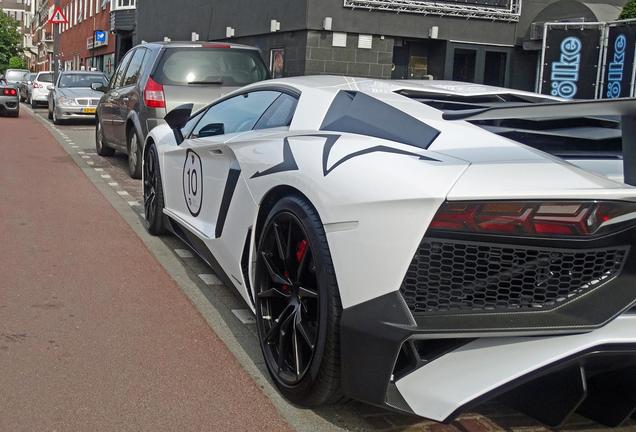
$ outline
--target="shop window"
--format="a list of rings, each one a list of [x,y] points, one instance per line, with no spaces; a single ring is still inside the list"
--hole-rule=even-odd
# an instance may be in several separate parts
[[[496,86],[505,86],[507,56],[506,52],[491,51],[486,51],[485,57],[484,74],[484,84]]]
[[[454,52],[453,67],[453,80],[457,81],[474,82],[475,78],[476,56],[476,50],[459,48],[456,48]]]

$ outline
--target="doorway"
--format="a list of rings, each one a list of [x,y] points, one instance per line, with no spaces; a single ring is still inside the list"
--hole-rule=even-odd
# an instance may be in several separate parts
[[[510,72],[510,61],[512,48],[504,47],[473,44],[451,44],[446,61],[446,69],[444,73],[444,78],[456,81],[468,82],[503,87],[509,86]]]

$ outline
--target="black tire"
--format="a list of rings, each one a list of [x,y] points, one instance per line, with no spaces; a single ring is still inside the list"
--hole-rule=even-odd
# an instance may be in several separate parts
[[[128,164],[130,177],[134,179],[140,179],[142,172],[142,163],[143,151],[141,141],[132,127],[128,131]]]
[[[255,277],[256,317],[260,343],[267,368],[277,388],[287,399],[300,406],[311,407],[335,403],[343,399],[340,376],[340,320],[342,309],[337,283],[324,229],[316,210],[305,199],[295,196],[287,196],[278,201],[269,213],[259,234]],[[283,277],[286,284],[276,281]]]
[[[55,112],[55,107],[53,107],[52,113],[51,115],[52,121],[54,125],[59,125],[63,124],[63,121],[57,118],[57,116]]]
[[[144,203],[144,211],[146,222],[146,228],[150,234],[157,236],[165,233],[165,221],[163,213],[164,202],[161,175],[159,166],[159,162],[155,145],[151,143],[144,155],[144,176],[143,181]]]
[[[101,125],[101,121],[96,117],[96,130],[95,134],[96,150],[97,154],[104,157],[109,157],[114,155],[115,150],[108,146],[103,134],[103,129]]]

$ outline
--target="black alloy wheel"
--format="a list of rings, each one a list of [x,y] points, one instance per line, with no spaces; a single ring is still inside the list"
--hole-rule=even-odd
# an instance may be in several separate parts
[[[287,197],[280,201],[272,210],[263,227],[257,252],[256,277],[256,312],[260,343],[268,369],[278,388],[286,397],[295,403],[306,406],[315,406],[340,400],[339,339],[339,320],[341,309],[337,286],[323,228],[314,209],[301,198]]]
[[[157,153],[154,144],[148,147],[144,157],[143,172],[144,209],[148,232],[154,235],[160,235],[165,233],[163,211],[164,205],[162,184],[158,161]]]

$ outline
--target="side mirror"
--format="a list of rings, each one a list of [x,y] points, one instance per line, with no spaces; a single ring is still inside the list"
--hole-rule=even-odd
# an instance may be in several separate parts
[[[205,126],[199,130],[198,137],[200,138],[221,135],[225,133],[224,128],[224,123],[212,123]]]
[[[107,89],[102,83],[96,82],[91,84],[90,88],[96,91],[102,92],[104,93]]]
[[[55,86],[53,85],[48,85],[47,88],[47,90],[51,91],[54,90]]]
[[[193,104],[185,104],[177,107],[170,111],[164,118],[169,127],[173,130],[177,144],[180,145],[184,140],[181,130],[187,123],[190,119],[193,107]]]

